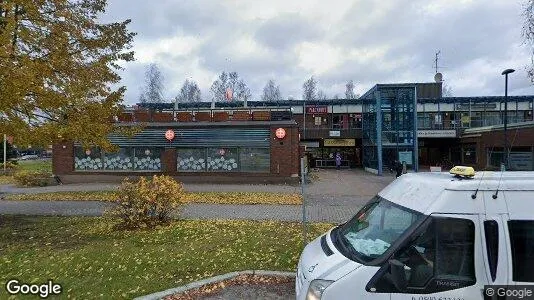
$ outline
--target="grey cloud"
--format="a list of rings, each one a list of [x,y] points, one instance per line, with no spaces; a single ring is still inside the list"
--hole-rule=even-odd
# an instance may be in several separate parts
[[[145,43],[164,38],[194,35],[201,37],[205,42],[188,55],[178,58],[162,53],[158,60],[167,62],[163,72],[176,87],[186,78],[188,61],[200,59],[200,68],[217,74],[223,71],[237,71],[250,87],[256,100],[267,80],[274,79],[281,87],[283,96],[291,95],[300,99],[302,82],[312,74],[298,66],[299,59],[294,51],[294,46],[304,41],[328,44],[346,51],[385,48],[389,49],[383,56],[368,61],[346,58],[341,65],[323,74],[316,74],[320,87],[331,94],[344,94],[344,82],[350,79],[354,80],[359,88],[369,88],[376,83],[386,83],[406,81],[432,81],[433,76],[432,61],[436,50],[441,50],[441,67],[448,84],[452,86],[455,95],[475,95],[502,94],[503,85],[500,67],[512,62],[529,64],[529,52],[524,51],[524,60],[517,60],[517,48],[521,41],[521,7],[514,1],[474,1],[472,5],[451,4],[443,11],[431,16],[420,13],[421,6],[433,2],[426,0],[356,0],[351,8],[344,12],[334,12],[344,17],[332,24],[321,24],[311,16],[292,14],[283,12],[271,18],[261,20],[252,16],[242,16],[232,2],[207,0],[159,1],[157,6],[150,2],[115,0],[110,3],[108,19],[132,19],[132,30],[139,33],[135,40]],[[128,96],[136,99],[143,76],[143,68],[137,63],[127,65],[123,83],[128,86]],[[234,42],[245,36],[253,38],[263,49],[260,53],[240,55],[234,52]],[[511,66],[517,70],[510,82],[511,90],[525,90],[530,84],[523,65]],[[456,88],[453,84],[463,78],[480,81],[483,88],[469,87]],[[480,70],[469,68],[477,60],[487,61],[490,66]],[[202,94],[206,97],[207,89],[203,86]],[[487,72],[495,66],[495,74]]]
[[[183,0],[179,1],[167,0],[161,0],[156,3],[149,1],[110,1],[107,11],[111,13],[102,18],[107,21],[126,19],[132,19],[130,29],[138,34],[137,39],[150,40],[154,40],[176,34],[178,32],[188,35],[200,35],[208,33],[219,26],[223,26],[227,27],[234,20],[227,6],[224,6],[220,1],[208,0]]]

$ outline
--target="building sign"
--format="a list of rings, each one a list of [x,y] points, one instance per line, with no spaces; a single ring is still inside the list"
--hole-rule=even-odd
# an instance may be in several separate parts
[[[456,130],[418,130],[417,133],[417,137],[420,138],[455,138],[456,136]]]
[[[399,151],[398,154],[399,160],[401,163],[405,162],[407,166],[408,165],[412,165],[412,151]]]
[[[324,147],[354,147],[355,145],[355,139],[324,139]]]
[[[320,146],[318,140],[317,142],[313,141],[303,141],[302,140],[301,145],[306,147],[307,148],[319,148]]]
[[[286,136],[286,132],[284,128],[278,128],[277,130],[276,128],[275,134],[278,139],[282,139]]]
[[[533,170],[533,160],[532,153],[530,152],[513,152],[509,154],[509,162],[510,168],[511,170],[524,171],[529,171]]]
[[[340,131],[329,131],[329,136],[332,137],[340,137]]]
[[[442,116],[440,114],[436,114],[434,117],[434,124],[437,125],[441,125],[442,123]]]
[[[495,109],[497,108],[497,104],[495,103],[489,103],[485,104],[470,104],[472,105],[466,104],[456,104],[456,109],[459,110],[465,110],[463,111],[470,110],[478,110],[491,109]]]
[[[306,113],[309,114],[326,114],[328,113],[328,109],[327,106],[307,106],[306,109]]]
[[[170,129],[165,132],[165,138],[170,141],[174,139],[175,135],[174,131],[171,129]]]

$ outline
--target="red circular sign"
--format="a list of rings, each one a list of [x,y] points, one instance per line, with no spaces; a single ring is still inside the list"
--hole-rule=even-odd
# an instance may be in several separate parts
[[[173,139],[174,139],[175,135],[174,131],[170,129],[166,131],[165,134],[165,138],[170,141]]]
[[[282,139],[286,136],[286,132],[285,129],[282,128],[278,128],[275,133],[275,134],[278,139]]]

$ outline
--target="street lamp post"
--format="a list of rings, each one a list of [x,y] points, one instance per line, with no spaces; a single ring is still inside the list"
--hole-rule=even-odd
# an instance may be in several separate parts
[[[509,153],[508,149],[507,130],[507,117],[508,95],[508,75],[516,71],[513,69],[507,69],[502,72],[502,75],[505,75],[505,98],[504,119],[504,160],[503,162],[506,169],[509,169]]]

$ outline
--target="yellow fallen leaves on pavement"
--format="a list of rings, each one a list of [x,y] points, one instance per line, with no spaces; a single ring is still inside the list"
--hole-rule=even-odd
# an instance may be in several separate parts
[[[303,202],[300,194],[292,193],[247,192],[186,192],[183,203],[198,203],[221,204],[269,204],[292,205],[299,205]],[[4,196],[6,200],[25,201],[31,200],[36,201],[98,201],[111,202],[117,200],[117,192],[113,191],[103,191],[89,192],[84,191],[80,192],[58,192],[31,194],[12,194]]]

